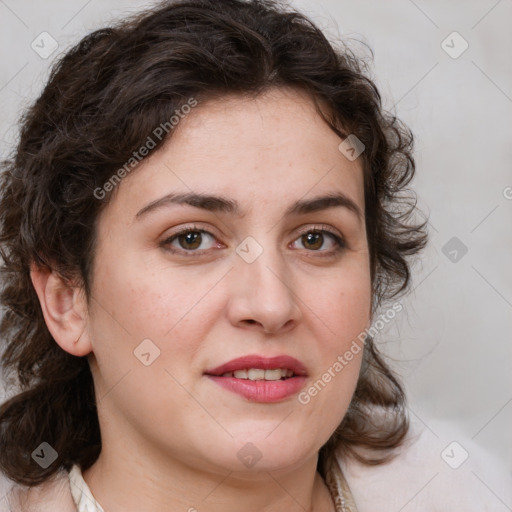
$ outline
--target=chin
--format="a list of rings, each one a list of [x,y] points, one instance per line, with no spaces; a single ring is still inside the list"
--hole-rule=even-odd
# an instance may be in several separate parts
[[[316,455],[317,451],[314,447],[323,445],[296,435],[283,432],[279,435],[272,434],[268,436],[271,429],[260,435],[249,434],[245,436],[237,436],[233,441],[224,446],[217,444],[218,452],[214,456],[215,463],[221,466],[226,471],[232,471],[248,477],[257,473],[276,472],[287,472],[303,465],[306,460]],[[211,460],[213,454],[209,452],[205,457]]]

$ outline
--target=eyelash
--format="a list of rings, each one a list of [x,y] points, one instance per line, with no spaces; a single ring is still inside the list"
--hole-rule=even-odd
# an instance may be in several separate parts
[[[196,225],[192,225],[186,227],[167,238],[161,243],[161,246],[173,253],[182,255],[186,257],[198,257],[211,249],[199,250],[193,250],[177,249],[169,245],[174,241],[174,240],[183,235],[196,232],[205,233],[211,236],[215,239],[216,237],[210,232]],[[304,249],[309,252],[318,253],[317,257],[331,257],[341,252],[347,248],[347,246],[344,239],[323,225],[315,225],[314,227],[306,229],[299,233],[297,237],[294,241],[305,235],[310,233],[319,234],[327,234],[333,238],[337,246],[335,249],[328,251],[310,250]]]

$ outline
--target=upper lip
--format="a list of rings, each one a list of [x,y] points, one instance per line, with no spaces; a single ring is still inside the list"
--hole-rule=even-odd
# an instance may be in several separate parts
[[[288,369],[293,371],[295,375],[305,376],[307,374],[305,366],[299,361],[291,356],[281,355],[269,358],[267,357],[256,355],[247,355],[232,360],[212,369],[210,369],[205,372],[207,375],[220,376],[226,373],[246,369]]]

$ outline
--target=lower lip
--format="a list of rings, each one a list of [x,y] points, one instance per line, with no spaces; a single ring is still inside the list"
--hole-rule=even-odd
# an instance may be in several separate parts
[[[225,377],[208,375],[209,378],[224,388],[243,396],[251,401],[263,403],[272,403],[281,401],[298,393],[305,383],[307,377],[301,376],[292,377],[284,380],[272,381],[261,380],[255,381],[247,379],[240,379],[232,377]]]

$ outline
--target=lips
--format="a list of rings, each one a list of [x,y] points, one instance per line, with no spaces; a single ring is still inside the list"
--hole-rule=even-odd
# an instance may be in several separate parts
[[[307,378],[307,372],[305,366],[295,358],[285,355],[269,358],[256,355],[249,355],[232,360],[205,372],[206,377],[225,390],[240,395],[251,402],[268,403],[274,403],[289,399],[298,393],[305,385]],[[282,370],[283,377],[276,380],[277,370]],[[263,373],[266,378],[261,378]]]
[[[230,361],[212,369],[206,371],[205,375],[219,376],[241,370],[257,369],[268,370],[278,369],[291,370],[295,376],[306,376],[307,372],[305,366],[298,360],[290,356],[282,355],[270,358],[256,355],[248,355]]]

